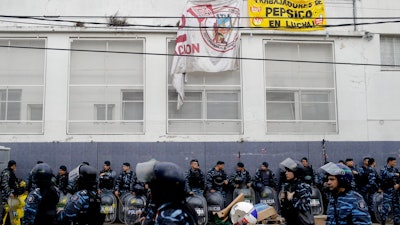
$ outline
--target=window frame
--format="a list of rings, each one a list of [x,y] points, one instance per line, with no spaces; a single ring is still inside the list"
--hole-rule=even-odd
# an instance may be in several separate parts
[[[101,84],[85,83],[73,84],[69,81],[68,83],[67,130],[67,134],[79,134],[112,135],[119,134],[140,135],[144,134],[145,130],[145,85],[146,81],[145,77],[146,73],[146,57],[144,54],[141,60],[142,60],[141,77],[142,83],[122,84],[115,84],[107,82]],[[71,87],[105,87],[116,88],[121,87],[119,91],[118,98],[114,98],[117,104],[111,103],[99,103],[100,104],[114,104],[113,120],[96,120],[95,110],[93,111],[93,120],[70,120],[71,91]],[[122,115],[123,106],[122,105],[122,92],[126,90],[131,90],[143,93],[143,118],[140,120],[123,120]],[[87,41],[120,41],[135,42],[140,41],[142,51],[146,52],[146,40],[144,37],[126,38],[104,37],[70,37],[70,42],[82,40]],[[117,125],[126,127],[131,124],[136,127],[141,127],[140,130],[126,131],[109,131],[101,132],[97,130],[109,125],[112,126]],[[75,131],[70,131],[76,128],[71,128],[72,125],[77,123],[81,123],[85,124],[90,123],[94,125],[89,132]],[[71,54],[69,54],[70,61],[69,70],[69,80],[71,79]],[[115,119],[116,115],[120,117],[120,119]],[[93,105],[98,103],[91,102]],[[98,129],[94,128],[98,126]]]
[[[185,94],[190,93],[201,93],[201,100],[191,100],[185,99],[184,104],[191,102],[199,102],[201,107],[201,113],[200,111],[201,118],[195,119],[184,119],[170,118],[170,108],[169,106],[172,102],[175,108],[177,104],[177,99],[170,99],[170,93],[174,93],[175,96],[176,91],[171,82],[167,82],[166,99],[166,119],[167,117],[166,124],[167,134],[187,135],[238,135],[243,134],[244,130],[243,101],[243,88],[242,67],[240,63],[239,68],[239,84],[229,84],[225,85],[217,84],[205,84],[204,82],[201,84],[185,84]],[[211,93],[236,93],[238,98],[239,98],[237,102],[239,105],[237,114],[241,117],[238,119],[209,119],[207,114],[208,104],[213,101],[207,101],[207,95]],[[228,131],[213,131],[207,130],[206,124],[210,122],[228,122],[239,123],[240,130],[232,132]],[[202,124],[202,129],[193,131],[171,131],[170,122],[174,122],[176,121],[180,122],[189,121],[187,122],[194,121]],[[173,56],[169,55],[166,60],[167,62],[167,77],[171,76],[170,73],[170,65],[169,60],[172,60]],[[166,42],[168,54],[169,52],[170,54],[169,43],[176,40],[168,37]],[[201,76],[213,76],[205,73]]]
[[[335,134],[339,132],[338,115],[337,90],[336,81],[336,68],[334,64],[332,64],[333,87],[327,87],[323,88],[319,87],[267,87],[268,80],[267,77],[268,69],[264,61],[264,92],[265,116],[266,134],[293,134],[297,135],[328,134]],[[329,117],[334,113],[334,119],[330,120],[306,120],[302,115],[302,108],[301,93],[320,93],[325,92],[330,95],[333,100],[325,103],[333,103],[334,109],[329,111]],[[294,106],[294,120],[282,119],[268,119],[268,103],[272,103],[267,100],[267,92],[281,92],[294,93],[294,98],[293,102]],[[294,130],[298,124],[300,126],[313,123],[317,124],[325,122],[328,126],[333,123],[335,127],[334,131],[306,131],[302,130],[274,131],[269,129],[269,123],[293,124],[293,128]],[[268,43],[281,43],[304,44],[325,44],[331,46],[332,62],[335,62],[334,42],[327,41],[305,40],[295,40],[273,39],[263,39],[263,50],[264,58],[267,59],[266,51]]]
[[[400,71],[400,35],[381,35],[380,38],[380,53],[381,67],[381,71]],[[383,43],[384,38],[385,39],[391,39],[391,41],[390,46],[386,46],[384,47],[388,47],[393,51],[393,55],[389,58],[393,61],[393,64],[386,64],[386,62],[384,62],[383,53],[384,44],[390,44],[388,43]],[[397,58],[396,53],[397,50],[399,53],[399,58]]]
[[[35,52],[34,57],[39,57],[37,51],[40,51],[40,62],[41,67],[35,68],[33,72],[37,74],[33,77],[41,80],[36,80],[33,83],[24,79],[17,79],[21,82],[13,83],[0,83],[0,89],[18,89],[22,90],[21,95],[20,106],[18,120],[0,120],[0,126],[7,128],[7,130],[1,129],[0,134],[8,135],[12,134],[13,135],[43,135],[45,123],[44,113],[43,111],[41,120],[31,120],[28,114],[28,104],[41,104],[44,112],[45,104],[45,83],[47,59],[47,52],[45,48],[47,47],[47,37],[19,36],[17,37],[1,37],[0,40],[8,42],[8,45],[16,45],[12,42],[22,42],[24,47],[28,47],[24,50],[29,50],[31,43],[29,42],[34,42],[33,45],[35,49],[30,50]],[[31,91],[30,87],[40,92],[41,95],[39,99],[27,100],[24,96],[24,92]],[[21,65],[20,68],[25,68],[23,75],[30,75],[32,72]],[[14,48],[4,48],[4,50],[18,50]],[[26,59],[32,61],[30,57]],[[33,54],[32,52],[27,55]]]

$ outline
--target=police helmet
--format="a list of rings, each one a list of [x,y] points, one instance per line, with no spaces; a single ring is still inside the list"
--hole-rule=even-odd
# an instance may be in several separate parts
[[[253,187],[257,192],[261,192],[263,190],[264,186],[264,184],[260,181],[256,181],[253,186],[255,187]]]
[[[288,170],[289,171],[293,172],[296,178],[302,178],[304,175],[304,168],[301,163],[290,158],[287,158],[279,164],[279,168],[284,171]]]
[[[185,185],[185,179],[184,174],[181,168],[177,165],[173,163],[169,162],[160,162],[153,159],[147,162],[137,164],[136,169],[138,179],[143,182],[149,183],[153,200],[158,203],[169,201],[181,201],[185,199],[185,193],[184,189]]]
[[[154,171],[155,177],[154,182],[158,184],[162,185],[167,188],[182,190],[184,189],[185,181],[184,173],[183,172],[180,167],[173,163],[169,162],[158,162],[154,167]]]
[[[35,166],[32,170],[32,182],[38,185],[39,187],[45,185],[50,185],[53,177],[53,172],[50,166],[46,163],[42,163],[35,165]]]
[[[234,183],[237,184],[242,184],[244,181],[245,180],[241,177],[235,177],[234,179]]]
[[[341,164],[336,164],[332,162],[330,162],[319,168],[322,170],[327,174],[329,175],[336,176],[336,177],[338,180],[339,186],[347,188],[351,188],[351,184],[353,180],[353,175],[351,169],[345,165]]]
[[[79,190],[80,189],[85,188],[90,189],[94,188],[97,184],[97,173],[96,169],[91,166],[84,164],[79,167],[79,175],[77,181]]]
[[[223,185],[224,183],[224,179],[225,181],[224,177],[220,176],[215,176],[213,179],[214,184],[219,185]]]

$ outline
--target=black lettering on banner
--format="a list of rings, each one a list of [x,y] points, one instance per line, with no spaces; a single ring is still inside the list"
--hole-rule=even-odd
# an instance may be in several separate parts
[[[322,0],[315,0],[315,5],[321,5],[322,4]]]
[[[269,27],[272,28],[279,28],[281,25],[280,26],[281,22],[282,21],[276,20],[269,20]]]

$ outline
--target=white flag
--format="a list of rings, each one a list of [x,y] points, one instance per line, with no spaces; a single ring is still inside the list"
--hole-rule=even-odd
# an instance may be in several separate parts
[[[240,11],[242,0],[216,0],[212,1],[196,0],[189,0],[182,16],[176,40],[175,55],[173,59],[171,71],[174,80],[173,84],[178,93],[178,110],[183,103],[184,95],[184,73],[199,71],[210,72],[218,72],[238,69],[238,55],[240,34],[238,30],[240,15]]]

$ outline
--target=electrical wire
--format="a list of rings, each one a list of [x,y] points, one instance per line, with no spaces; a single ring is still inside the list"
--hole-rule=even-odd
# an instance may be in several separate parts
[[[179,25],[162,25],[140,24],[128,24],[130,23],[115,25],[111,23],[95,22],[87,22],[67,20],[57,20],[40,19],[38,20],[60,22],[72,23],[76,25],[71,25],[68,27],[96,28],[100,28],[102,27],[88,27],[84,24],[101,25],[106,25],[102,28],[109,28],[116,29],[114,28],[122,29],[135,27],[144,28],[153,28],[174,29],[179,28]],[[353,26],[370,25],[374,25],[394,23],[400,23],[400,18],[397,20],[367,22],[351,23],[319,25],[315,27],[325,28],[340,27]],[[224,28],[226,27],[212,26],[185,26],[180,30],[191,30],[213,28]],[[234,29],[251,30],[258,29],[263,30],[267,28],[262,27],[240,26],[231,26],[230,28]],[[276,30],[283,29],[299,29],[291,26],[281,26]],[[57,26],[64,27],[68,25],[51,24],[47,24],[50,26]],[[11,23],[19,23],[19,21],[14,21]],[[41,22],[37,25],[43,25]],[[81,24],[78,26],[75,24]]]
[[[178,55],[181,57],[207,58],[230,59],[261,61],[289,62],[303,63],[320,64],[346,65],[353,66],[363,66],[394,67],[398,67],[399,65],[378,64],[372,63],[363,63],[341,62],[314,61],[306,60],[298,60],[282,59],[262,58],[240,57],[231,57],[200,55]],[[139,52],[117,51],[94,50],[86,49],[73,49],[59,48],[37,47],[27,46],[5,45],[0,45],[0,48],[13,48],[22,49],[45,50],[59,51],[82,52],[103,53],[126,54],[140,55],[163,56],[175,56],[174,54],[162,53]]]

